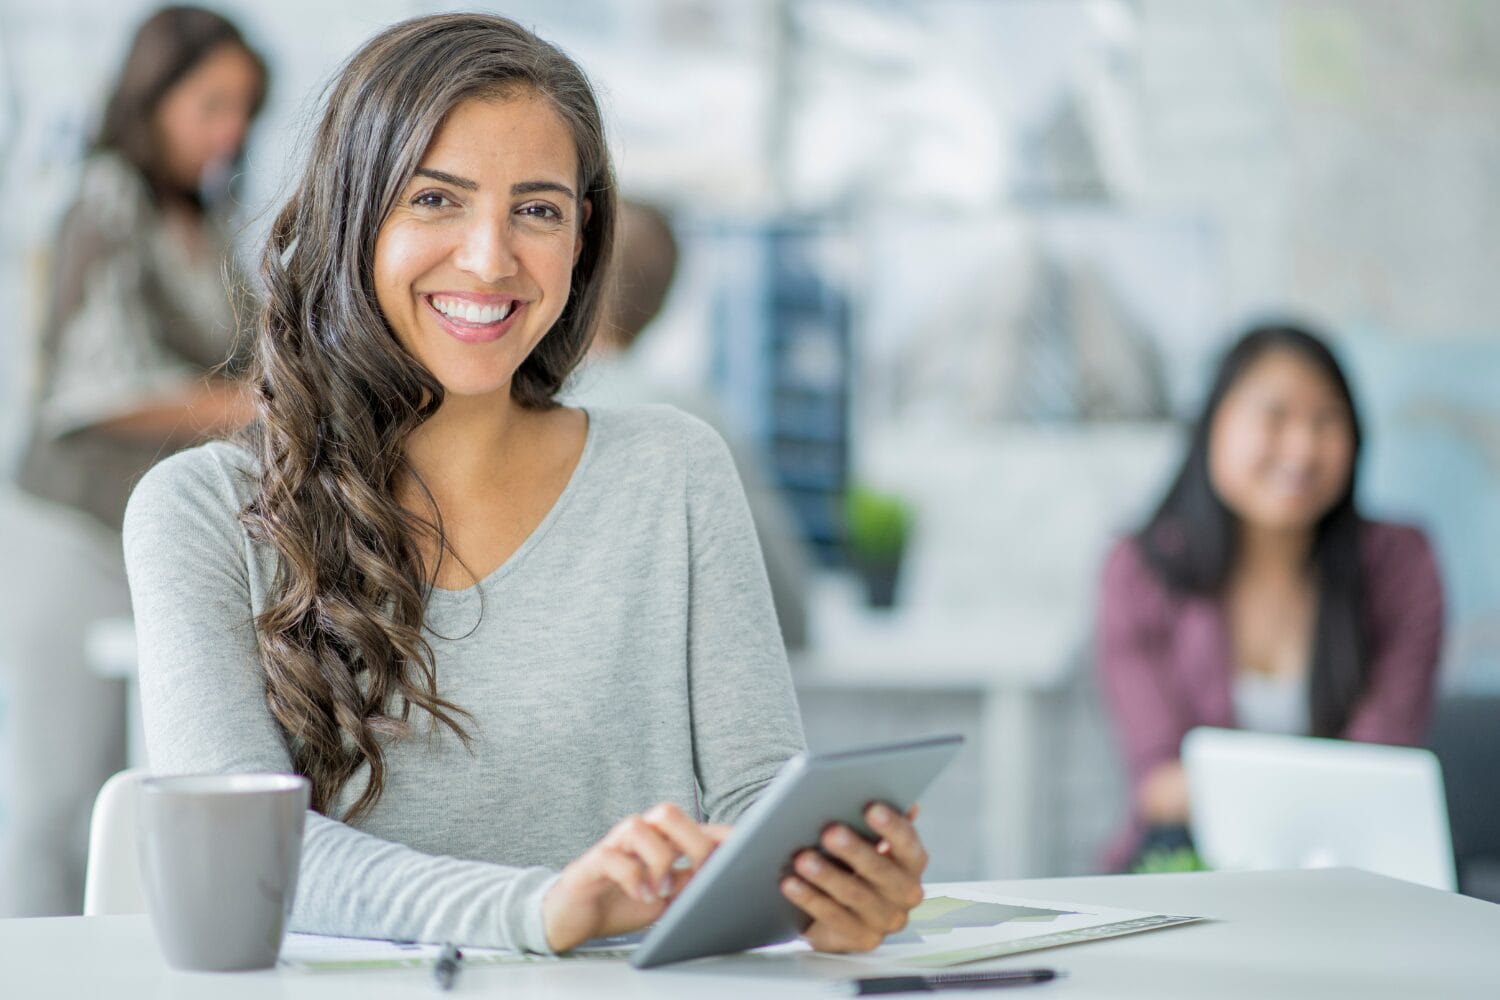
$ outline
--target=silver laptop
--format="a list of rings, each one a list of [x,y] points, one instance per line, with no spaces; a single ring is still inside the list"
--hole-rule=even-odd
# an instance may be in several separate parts
[[[1456,888],[1455,867],[1440,765],[1430,750],[1209,728],[1197,728],[1185,736],[1181,751],[1189,787],[1192,832],[1199,856],[1215,870],[1251,870],[1348,866],[1450,891]]]

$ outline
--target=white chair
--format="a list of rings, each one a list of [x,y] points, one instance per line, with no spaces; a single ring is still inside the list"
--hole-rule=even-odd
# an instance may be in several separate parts
[[[146,768],[132,768],[115,773],[102,787],[96,798],[91,821],[83,908],[84,916],[94,916],[141,913],[146,909],[140,874],[137,846],[137,814],[141,780],[150,774]]]

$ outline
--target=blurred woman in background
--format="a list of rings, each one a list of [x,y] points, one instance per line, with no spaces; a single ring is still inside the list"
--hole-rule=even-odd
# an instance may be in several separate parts
[[[230,22],[206,10],[172,6],[155,13],[138,31],[105,112],[103,123],[83,172],[78,196],[65,217],[53,257],[30,440],[22,466],[21,487],[39,497],[80,509],[118,532],[131,486],[153,461],[194,440],[233,431],[251,418],[254,409],[241,383],[212,373],[238,374],[245,360],[235,353],[238,325],[231,294],[244,288],[232,258],[224,220],[228,183],[268,84],[265,66]]]
[[[125,705],[121,685],[90,673],[83,647],[89,623],[130,612],[119,536],[126,500],[136,479],[156,460],[202,437],[230,432],[252,418],[254,404],[235,375],[243,368],[234,298],[244,289],[225,234],[228,183],[268,84],[264,64],[231,23],[209,11],[173,6],[144,22],[130,48],[53,251],[29,417],[31,426],[17,485],[29,495],[0,497],[0,539],[9,557],[0,580],[0,788],[0,916],[78,912],[82,898],[85,843],[90,806],[101,783],[124,764]]]
[[[1443,623],[1442,589],[1432,550],[1420,530],[1362,518],[1355,500],[1361,425],[1346,378],[1324,341],[1296,326],[1272,325],[1249,330],[1225,356],[1197,422],[1186,459],[1160,507],[1141,532],[1117,545],[1104,567],[1099,652],[1105,694],[1126,752],[1134,820],[1111,854],[1116,869],[1156,849],[1188,846],[1189,801],[1178,747],[1189,728],[1205,725],[1406,745],[1422,742],[1432,704]]]

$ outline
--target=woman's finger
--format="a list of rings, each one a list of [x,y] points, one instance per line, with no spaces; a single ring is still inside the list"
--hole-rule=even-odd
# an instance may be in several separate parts
[[[783,895],[812,919],[802,936],[817,950],[833,952],[869,951],[878,946],[883,937],[879,932],[860,921],[858,917],[815,886],[795,875],[783,879],[781,886]]]
[[[661,803],[646,811],[642,817],[676,846],[679,852],[689,858],[694,869],[700,866],[714,850],[718,842],[706,832],[703,826],[673,803]]]
[[[704,833],[717,844],[722,844],[734,831],[733,825],[729,824],[705,823],[700,826]]]
[[[605,838],[605,843],[615,848],[630,852],[638,856],[647,870],[646,875],[654,899],[665,898],[670,895],[673,888],[671,874],[679,853],[675,845],[662,835],[654,825],[641,816],[631,816],[617,824]]]
[[[885,853],[900,866],[919,878],[927,866],[928,855],[911,820],[883,803],[874,803],[866,809],[865,819],[889,847]]]
[[[883,897],[869,882],[815,851],[803,851],[794,860],[794,869],[797,875],[826,894],[855,916],[860,923],[882,934],[905,924],[901,918],[906,911]]]
[[[638,855],[621,848],[601,843],[591,851],[596,870],[609,881],[614,883],[627,897],[646,904],[655,904],[660,902],[657,889],[650,880],[650,871]]]
[[[904,913],[921,902],[923,895],[920,879],[896,863],[888,854],[879,852],[876,847],[844,825],[838,823],[826,830],[821,839],[824,848],[841,861],[866,882],[900,913],[902,920],[893,920],[887,931],[899,930],[904,924]]]

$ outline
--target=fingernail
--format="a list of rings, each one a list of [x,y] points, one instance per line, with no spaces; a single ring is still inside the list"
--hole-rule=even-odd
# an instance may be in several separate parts
[[[658,898],[655,892],[649,884],[643,882],[638,886],[637,895],[639,901],[647,903],[654,903]]]
[[[845,828],[841,827],[837,827],[830,833],[829,840],[832,845],[838,847],[846,847],[852,843],[852,838],[850,832]]]
[[[805,890],[802,883],[794,879],[788,879],[783,882],[783,887],[784,891],[792,895],[802,895]]]
[[[671,875],[667,875],[661,880],[658,891],[659,898],[665,899],[671,895],[673,881]]]
[[[890,823],[893,817],[891,810],[883,805],[875,805],[870,811],[869,819],[875,825],[880,826],[884,826]]]
[[[802,857],[800,865],[803,871],[809,874],[816,874],[822,870],[823,864],[821,860],[815,855],[807,854]]]

